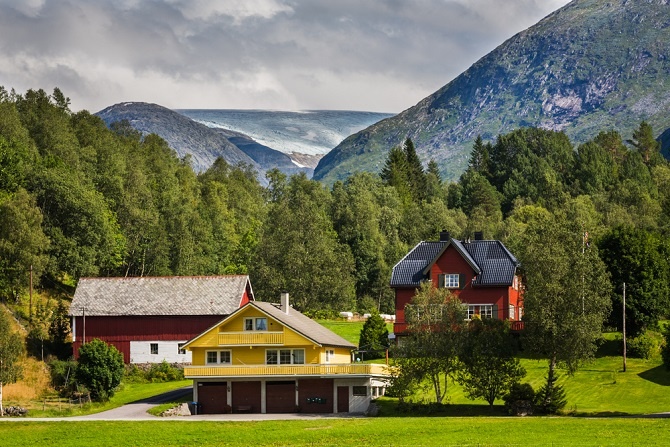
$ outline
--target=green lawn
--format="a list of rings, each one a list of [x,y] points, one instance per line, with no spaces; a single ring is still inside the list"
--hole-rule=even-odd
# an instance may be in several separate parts
[[[28,413],[30,417],[44,417],[75,416],[101,412],[118,407],[128,403],[137,401],[180,388],[192,385],[192,380],[181,380],[181,381],[158,383],[138,383],[122,384],[120,388],[108,402],[84,404],[80,407],[79,405],[56,404],[52,404],[44,410],[40,407],[38,401],[37,406],[30,408]],[[4,402],[5,406],[13,404],[10,402]]]
[[[632,446],[669,445],[670,419],[637,419],[537,418],[379,418],[316,419],[307,421],[227,422],[188,422],[189,417],[176,420],[149,422],[0,422],[0,438],[3,444],[11,447],[45,445],[97,447],[96,446],[245,446],[444,446],[461,445],[484,446],[518,445],[531,446],[593,446],[597,445]]]
[[[364,321],[355,321],[333,320],[316,320],[318,323],[356,345],[358,345],[360,336],[360,332],[364,325]],[[393,332],[393,323],[387,323],[387,328],[390,334]]]

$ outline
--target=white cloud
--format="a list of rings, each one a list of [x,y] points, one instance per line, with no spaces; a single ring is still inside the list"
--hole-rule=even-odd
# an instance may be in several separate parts
[[[373,1],[347,0],[240,0],[218,1],[196,0],[111,0],[91,2],[83,0],[41,1],[0,0],[0,84],[18,90],[60,87],[72,100],[73,109],[84,108],[95,111],[120,101],[148,101],[171,107],[311,109],[316,108],[360,109],[394,112],[411,106],[451,80],[471,64],[517,32],[526,28],[569,0],[383,0]]]

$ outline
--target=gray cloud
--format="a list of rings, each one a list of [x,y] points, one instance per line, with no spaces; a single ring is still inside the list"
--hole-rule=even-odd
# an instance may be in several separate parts
[[[446,83],[513,34],[527,28],[552,11],[566,4],[569,0],[337,0],[225,0],[111,0],[91,2],[84,0],[0,0],[0,85],[22,92],[29,88],[42,88],[49,91],[58,85],[72,100],[72,108],[95,111],[120,101],[148,101],[175,108],[195,108],[358,109],[396,112],[411,106]]]

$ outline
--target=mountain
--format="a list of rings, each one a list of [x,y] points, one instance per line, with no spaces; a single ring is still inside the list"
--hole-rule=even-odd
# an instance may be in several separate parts
[[[180,158],[190,153],[193,168],[198,172],[208,169],[217,157],[221,157],[231,164],[246,163],[261,171],[260,165],[233,144],[222,134],[167,108],[154,104],[138,102],[127,102],[110,106],[96,113],[108,126],[112,123],[127,119],[132,127],[144,134],[154,133],[164,139],[172,149],[176,151]]]
[[[627,139],[642,120],[648,121],[659,135],[670,126],[670,7],[667,0],[574,0],[535,25],[509,39],[442,88],[399,115],[383,120],[351,136],[322,158],[315,170],[314,178],[330,184],[358,170],[380,171],[390,147],[400,144],[407,136],[412,139],[423,162],[433,159],[437,162],[444,178],[456,179],[466,167],[473,141],[479,134],[486,142],[517,128],[533,126],[563,131],[576,143],[584,142],[604,130],[615,129]]]
[[[239,132],[251,138],[257,143],[285,153],[298,165],[313,169],[323,155],[330,151],[348,136],[392,115],[387,113],[356,111],[327,110],[289,111],[261,110],[207,109],[203,110],[193,109],[176,110],[194,120],[213,128]]]

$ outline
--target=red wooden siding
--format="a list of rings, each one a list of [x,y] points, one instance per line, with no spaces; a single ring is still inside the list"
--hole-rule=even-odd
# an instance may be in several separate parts
[[[519,291],[510,286],[488,287],[473,287],[472,282],[475,276],[475,272],[453,245],[448,247],[445,251],[431,267],[430,278],[434,287],[439,284],[438,275],[443,274],[462,274],[465,280],[460,289],[450,289],[452,293],[464,303],[474,305],[484,305],[489,304],[497,306],[497,314],[493,316],[499,319],[509,319],[509,304],[515,307],[514,321],[519,319],[518,308],[523,306],[522,296]],[[395,288],[396,320],[394,326],[394,333],[401,334],[406,331],[406,326],[404,307],[410,303],[416,292],[416,288]]]
[[[115,346],[124,356],[124,363],[130,363],[130,341],[162,341],[189,340],[200,334],[221,320],[225,316],[219,315],[206,315],[204,316],[116,316],[112,317],[92,316],[86,316],[86,341],[90,341],[96,338]],[[78,349],[81,344],[84,330],[82,317],[78,315],[75,319],[76,332],[73,347],[74,356],[78,359]]]

